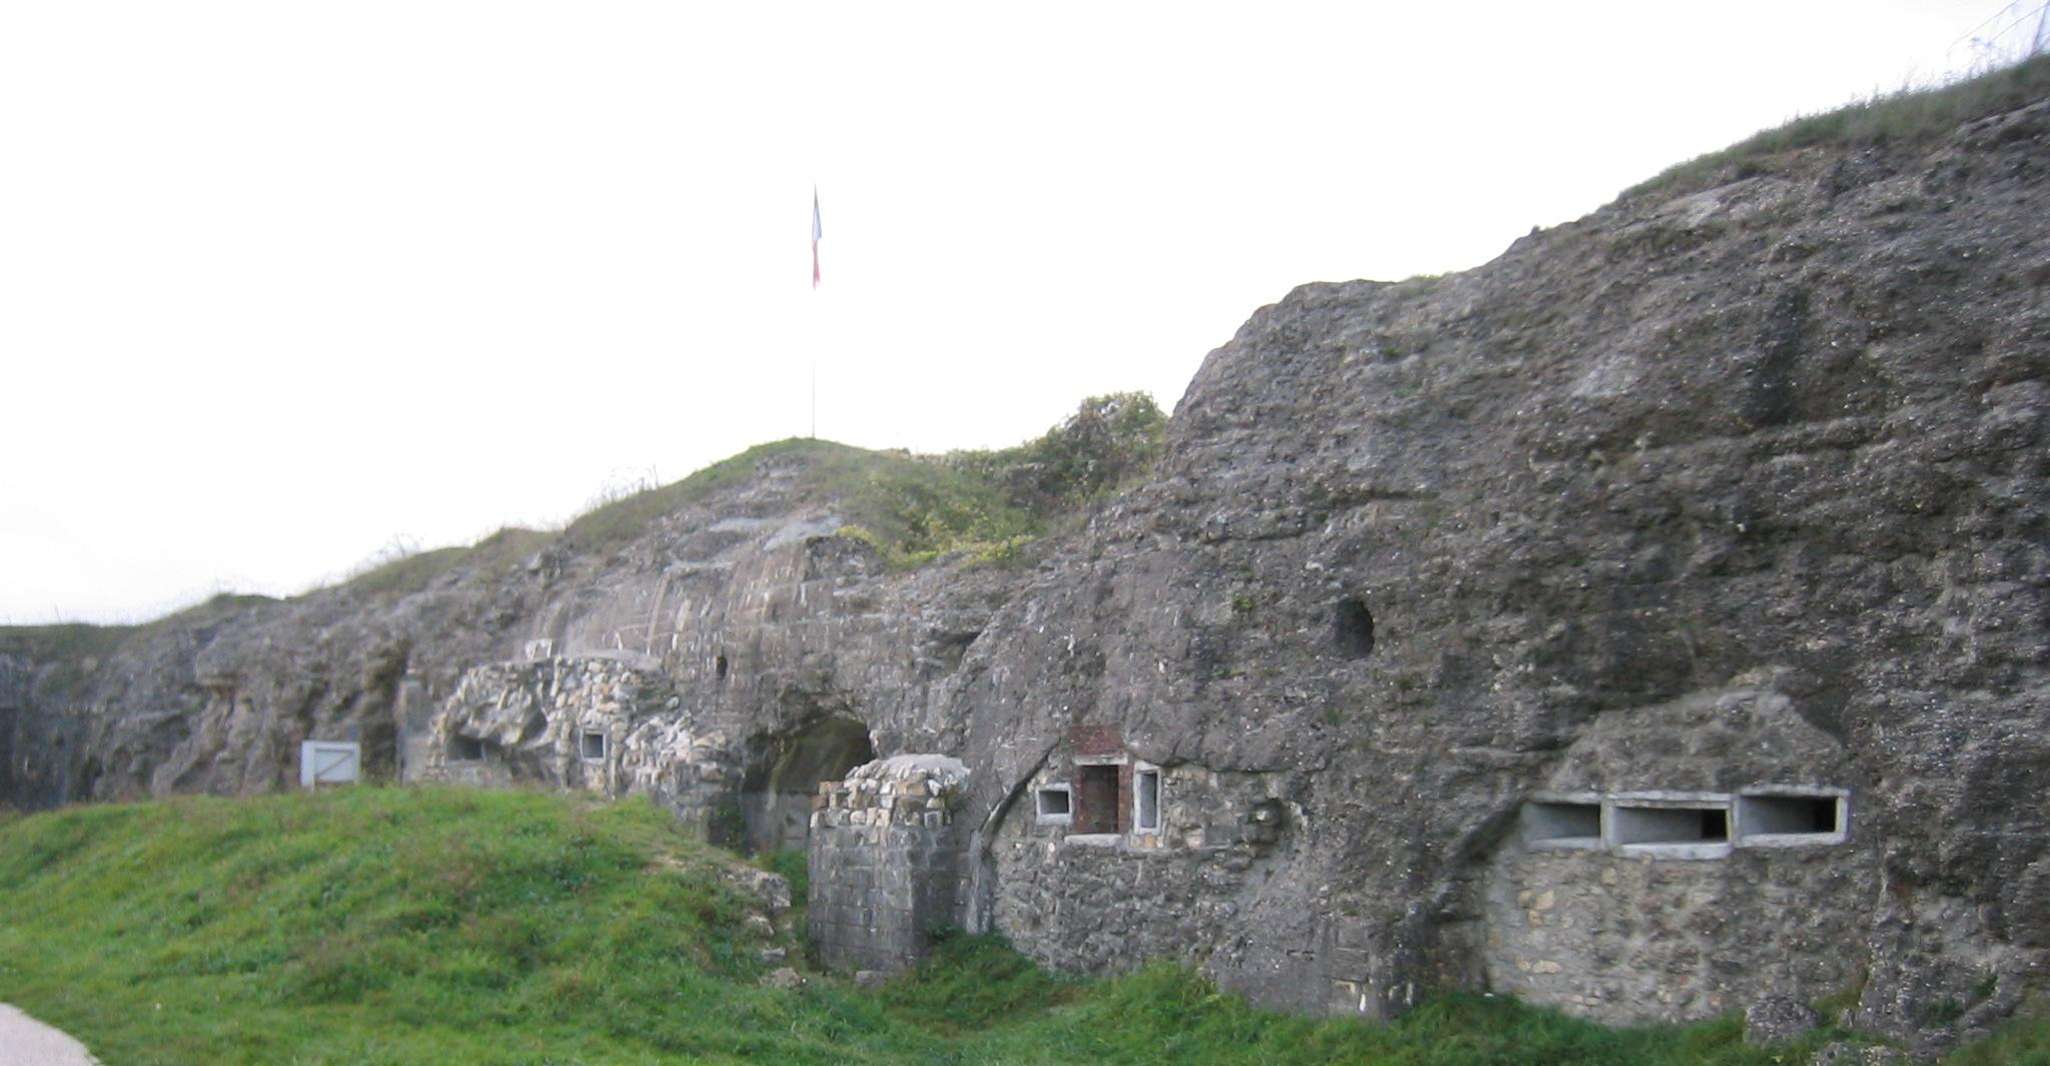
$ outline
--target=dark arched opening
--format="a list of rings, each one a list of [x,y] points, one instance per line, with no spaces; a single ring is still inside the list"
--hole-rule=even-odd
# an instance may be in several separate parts
[[[789,734],[769,738],[759,746],[743,782],[741,804],[747,850],[758,853],[806,846],[813,800],[821,782],[842,780],[848,771],[876,757],[865,724],[846,718],[825,718]]]
[[[1363,602],[1355,597],[1338,601],[1334,610],[1334,643],[1338,653],[1348,658],[1363,659],[1371,654],[1375,646],[1375,627],[1373,617]]]

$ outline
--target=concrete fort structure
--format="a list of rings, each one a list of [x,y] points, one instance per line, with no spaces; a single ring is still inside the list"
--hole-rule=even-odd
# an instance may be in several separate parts
[[[101,643],[0,639],[0,785],[17,804],[294,787],[301,741],[356,739],[368,777],[550,787],[652,799],[714,840],[752,851],[807,849],[817,961],[853,970],[912,963],[942,928],[993,931],[1058,970],[1102,973],[1173,957],[1270,1007],[1385,1017],[1443,990],[1491,990],[1612,1022],[1702,1018],[1772,1000],[1847,1002],[1846,1020],[1931,1051],[1990,1027],[2043,987],[2050,935],[2050,229],[2050,103],[2036,102],[1913,144],[1796,150],[1630,194],[1584,220],[1525,237],[1482,268],[1441,278],[1306,285],[1258,312],[1201,366],[1146,470],[1079,505],[1019,552],[910,555],[881,535],[865,491],[923,460],[800,442],[763,449],[638,503],[638,526],[498,537],[400,580],[352,583],[287,601],[221,601]],[[940,508],[908,488],[894,528],[916,530]]]

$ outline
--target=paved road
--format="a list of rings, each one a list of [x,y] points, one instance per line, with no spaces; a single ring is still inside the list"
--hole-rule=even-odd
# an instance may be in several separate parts
[[[0,1003],[0,1066],[98,1066],[97,1062],[80,1043],[60,1031],[39,1022],[10,1006]]]

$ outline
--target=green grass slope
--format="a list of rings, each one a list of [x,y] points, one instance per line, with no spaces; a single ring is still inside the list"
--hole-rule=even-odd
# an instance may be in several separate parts
[[[16,819],[0,828],[0,997],[82,1037],[107,1063],[464,1062],[846,1061],[829,1016],[797,1014],[788,995],[756,987],[758,939],[743,931],[747,903],[717,876],[723,858],[680,835],[671,819],[646,803],[594,805],[554,795],[360,788],[338,793],[85,807]]]
[[[0,997],[77,1035],[108,1063],[944,1063],[1043,1066],[1074,1063],[1301,1064],[1688,1066],[1806,1062],[1806,1049],[1745,1048],[1734,1019],[1688,1028],[1612,1030],[1500,999],[1459,995],[1432,1002],[1392,1026],[1259,1012],[1179,967],[1159,964],[1113,980],[1085,982],[1048,975],[992,938],[953,937],[929,966],[871,992],[817,974],[801,989],[763,987],[759,937],[747,929],[748,902],[720,875],[735,859],[690,839],[653,805],[534,793],[369,788],[240,800],[206,798],[76,808],[24,817],[0,815]],[[2045,1029],[2023,1025],[1965,1062],[2043,1061]]]

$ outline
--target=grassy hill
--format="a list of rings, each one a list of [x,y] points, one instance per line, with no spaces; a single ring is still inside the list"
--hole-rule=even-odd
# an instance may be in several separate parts
[[[664,516],[750,481],[766,463],[792,469],[796,496],[832,503],[852,526],[851,532],[870,541],[894,566],[916,566],[956,552],[987,561],[1005,561],[1058,520],[1142,472],[1159,454],[1167,418],[1144,393],[1120,393],[1086,398],[1072,415],[1037,438],[1007,449],[928,455],[865,449],[828,441],[792,438],[755,446],[667,485],[646,487],[594,507],[557,532],[505,528],[472,546],[435,549],[392,559],[347,579],[345,587],[368,594],[407,593],[460,566],[503,573],[551,543],[571,552],[608,552],[642,535]]]
[[[1552,1063],[1631,1065],[1805,1062],[1805,1054],[1744,1048],[1733,1020],[1685,1029],[1610,1030],[1495,998],[1447,997],[1390,1026],[1288,1017],[1254,1010],[1182,969],[1161,965],[1103,982],[1049,976],[992,939],[956,937],[926,969],[871,992],[814,973],[801,989],[764,987],[761,948],[788,940],[765,938],[752,901],[726,874],[738,860],[686,837],[666,814],[643,802],[605,804],[555,794],[366,788],[320,794],[96,806],[0,820],[0,997],[76,1034],[111,1066],[133,1063],[1136,1063],[1385,1063],[1409,1066]],[[2018,1033],[1992,1062],[2044,1054],[2041,1029]]]

